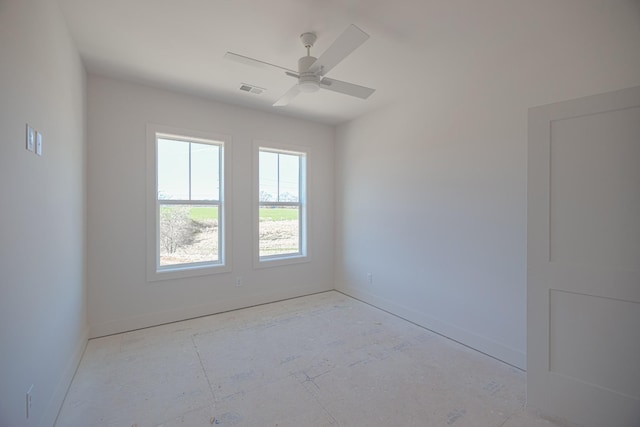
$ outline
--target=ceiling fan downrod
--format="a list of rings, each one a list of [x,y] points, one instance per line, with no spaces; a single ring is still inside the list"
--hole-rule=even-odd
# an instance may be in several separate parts
[[[298,86],[301,92],[310,93],[318,91],[320,82],[320,76],[314,72],[308,70],[316,61],[318,59],[310,55],[310,48],[313,47],[317,37],[314,33],[308,32],[301,34],[300,38],[307,51],[307,56],[301,57],[298,61],[299,82]]]

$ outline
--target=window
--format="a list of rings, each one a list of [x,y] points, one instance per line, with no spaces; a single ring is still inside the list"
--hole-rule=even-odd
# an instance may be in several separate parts
[[[305,152],[277,149],[268,147],[258,146],[258,216],[257,220],[258,232],[258,258],[259,262],[281,260],[299,260],[307,256],[306,239],[306,218],[307,208],[306,167],[307,156]]]
[[[153,223],[152,236],[152,259],[150,263],[152,279],[169,278],[212,273],[225,266],[225,245],[224,166],[225,143],[223,139],[196,137],[191,132],[173,133],[153,131],[152,161],[155,168],[152,179],[153,197],[153,211],[150,217]]]

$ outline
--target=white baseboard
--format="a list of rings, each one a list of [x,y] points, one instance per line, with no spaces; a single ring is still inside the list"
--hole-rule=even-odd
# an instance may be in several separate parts
[[[155,326],[168,323],[190,319],[258,305],[333,290],[333,285],[322,287],[301,287],[269,292],[212,302],[168,311],[148,313],[137,316],[96,324],[90,325],[90,338],[94,338]]]
[[[357,299],[381,309],[437,333],[522,370],[526,370],[526,352],[519,351],[487,338],[437,319],[419,311],[398,304],[394,302],[358,288],[342,284],[336,286],[336,290]]]
[[[59,412],[62,406],[68,390],[76,372],[87,345],[89,337],[89,327],[85,326],[76,345],[72,356],[68,362],[54,390],[54,392],[46,408],[40,424],[41,427],[52,427],[55,423]]]

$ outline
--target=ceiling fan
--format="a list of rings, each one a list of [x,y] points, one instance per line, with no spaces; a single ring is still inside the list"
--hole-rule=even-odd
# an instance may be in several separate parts
[[[300,38],[307,51],[307,55],[302,57],[298,61],[298,67],[297,71],[245,56],[230,52],[225,53],[225,58],[234,61],[263,68],[276,68],[283,71],[288,76],[295,78],[299,81],[272,105],[277,106],[285,106],[301,92],[309,93],[318,91],[320,88],[364,99],[368,98],[375,90],[370,88],[325,77],[326,74],[368,39],[369,35],[354,25],[350,25],[318,59],[310,55],[310,50],[317,38],[315,34],[310,32],[303,33]]]

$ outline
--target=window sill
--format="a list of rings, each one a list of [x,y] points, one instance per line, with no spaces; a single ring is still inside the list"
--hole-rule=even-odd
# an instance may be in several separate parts
[[[258,258],[254,263],[254,269],[277,267],[289,265],[299,264],[309,262],[310,260],[308,255],[284,255],[282,256],[274,256],[270,257]]]
[[[194,265],[180,266],[158,270],[147,271],[147,282],[159,281],[194,277],[211,275],[223,273],[227,273],[231,271],[231,266],[219,264],[217,265]]]

